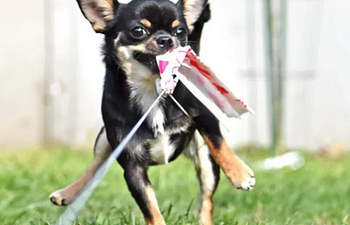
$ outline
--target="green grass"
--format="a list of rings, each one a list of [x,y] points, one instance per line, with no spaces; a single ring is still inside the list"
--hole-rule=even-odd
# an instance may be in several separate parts
[[[316,156],[307,156],[305,166],[297,171],[286,169],[274,171],[263,171],[255,169],[257,184],[255,189],[251,192],[244,192],[233,189],[224,176],[214,197],[215,207],[215,224],[350,224],[350,156],[339,159],[327,159]],[[93,153],[82,151],[75,151],[53,149],[49,150],[35,150],[0,153],[0,225],[15,224],[54,224],[57,219],[64,209],[53,205],[48,201],[48,196],[51,192],[68,184],[81,175],[91,160]],[[154,167],[150,169],[150,177],[154,185],[160,207],[168,224],[196,224],[199,192],[198,184],[192,163],[183,157],[166,166]],[[120,167],[117,162],[112,168],[94,193],[81,213],[78,220],[83,225],[90,224],[101,225],[124,224],[143,224],[141,213],[128,192]],[[245,156],[253,161],[263,157],[249,154]]]

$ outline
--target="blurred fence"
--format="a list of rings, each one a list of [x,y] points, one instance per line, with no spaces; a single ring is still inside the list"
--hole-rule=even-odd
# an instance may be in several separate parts
[[[100,109],[104,70],[99,48],[102,42],[102,36],[93,32],[89,24],[81,15],[75,1],[71,0],[37,0],[22,3],[7,1],[0,10],[0,24],[3,31],[0,46],[0,147],[22,147],[37,146],[47,143],[57,143],[75,146],[92,146],[93,139],[102,123]],[[347,24],[350,19],[350,5],[347,0],[288,0],[287,5],[287,46],[285,87],[283,139],[287,148],[301,148],[316,149],[327,145],[338,144],[350,147],[350,131],[347,126],[350,122],[350,93],[347,86],[350,82],[350,28]],[[211,0],[212,18],[205,28],[201,53],[201,57],[241,99],[245,100],[256,112],[254,116],[248,115],[239,120],[232,121],[233,131],[227,140],[234,145],[248,144],[263,145],[270,144],[269,118],[265,59],[264,0]],[[7,9],[16,9],[16,17],[13,11]]]

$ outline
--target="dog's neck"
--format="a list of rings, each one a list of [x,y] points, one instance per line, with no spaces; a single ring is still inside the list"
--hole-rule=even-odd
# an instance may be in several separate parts
[[[133,56],[132,53],[128,47],[119,47],[117,51],[117,56],[121,68],[124,72],[129,91],[129,100],[132,106],[138,108],[143,113],[145,113],[153,103],[158,96],[156,88],[156,80],[161,75],[152,73],[150,69],[146,66],[137,61]],[[148,124],[154,131],[155,136],[164,133],[165,118],[161,102],[154,107],[147,120]]]

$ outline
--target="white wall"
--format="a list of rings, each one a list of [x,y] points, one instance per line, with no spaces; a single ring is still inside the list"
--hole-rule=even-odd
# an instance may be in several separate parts
[[[24,145],[29,146],[36,146],[41,143],[42,131],[42,123],[43,101],[42,94],[43,90],[44,62],[44,9],[43,0],[35,1],[24,1],[20,3],[17,1],[7,1],[1,4],[0,11],[0,25],[1,29],[0,42],[0,146],[11,147],[15,147]]]
[[[81,146],[82,145],[92,146],[93,139],[102,125],[100,109],[104,72],[100,48],[102,41],[102,35],[94,33],[90,25],[82,15],[76,2],[71,0],[53,0],[54,17],[53,26],[53,41],[54,51],[51,56],[53,60],[52,67],[52,74],[51,83],[59,88],[59,92],[51,94],[51,137],[55,142],[64,143]]]
[[[347,24],[350,19],[350,7],[347,0],[312,0],[308,1],[300,0],[293,0],[288,2],[287,54],[287,76],[285,82],[285,112],[284,135],[285,145],[290,148],[307,148],[313,150],[326,145],[339,144],[350,148],[350,130],[347,126],[350,122],[350,93],[347,89],[350,82],[350,44],[349,40],[350,28]],[[233,122],[234,130],[229,136],[233,144],[240,144],[250,142],[264,144],[269,144],[269,120],[267,104],[267,94],[265,74],[264,48],[265,34],[263,30],[263,1],[224,0],[222,1],[212,1],[212,19],[206,28],[203,40],[203,45],[202,57],[231,88],[239,96],[249,104],[256,112],[255,116],[250,115],[244,116],[242,121]]]
[[[102,123],[100,109],[104,70],[99,48],[102,42],[102,36],[93,32],[88,22],[83,18],[75,1],[67,0],[52,0],[53,8],[52,46],[54,50],[51,54],[44,57],[44,41],[43,0],[19,5],[7,1],[8,7],[0,7],[0,24],[5,35],[1,35],[0,62],[0,146],[27,146],[40,144],[43,136],[43,96],[44,60],[48,57],[52,60],[50,77],[51,91],[49,109],[50,121],[50,137],[57,142],[81,146],[92,146],[93,139]],[[350,130],[347,125],[350,121],[350,94],[348,90],[350,67],[350,28],[347,23],[350,19],[350,6],[346,0],[290,0],[288,5],[287,62],[287,73],[285,95],[285,144],[291,148],[304,148],[315,149],[326,144],[340,143],[350,147]],[[212,18],[205,28],[203,39],[201,57],[239,97],[249,104],[255,110],[256,115],[244,115],[242,120],[232,120],[233,132],[228,135],[229,142],[235,145],[254,143],[267,145],[269,141],[269,123],[265,74],[264,37],[262,0],[211,0]],[[14,18],[9,8],[17,8],[22,16]]]
[[[311,127],[312,131],[309,144],[313,146],[317,143],[331,144],[336,143],[350,147],[350,131],[349,127],[350,121],[350,93],[349,89],[350,81],[350,27],[347,22],[350,21],[350,3],[346,0],[329,1],[325,1],[324,12],[322,19],[322,27],[320,35],[318,54],[318,58],[316,66],[317,70],[317,77],[313,85],[313,92],[310,93],[312,101],[311,116],[312,120]]]
[[[226,0],[220,1],[211,1],[212,16],[204,31],[203,37],[201,57],[213,70],[231,89],[235,94],[253,108],[256,113],[255,116],[248,114],[243,116],[241,120],[232,119],[231,133],[226,135],[229,142],[234,145],[246,144],[247,143],[268,144],[268,139],[266,109],[266,95],[264,75],[264,63],[263,59],[264,37],[262,31],[263,20],[262,17],[262,1],[248,1],[240,0],[238,1]],[[248,28],[248,15],[252,26]]]

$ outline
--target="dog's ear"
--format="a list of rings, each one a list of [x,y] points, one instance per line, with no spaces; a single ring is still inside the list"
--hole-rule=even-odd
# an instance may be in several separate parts
[[[193,30],[194,24],[199,18],[206,5],[208,1],[209,0],[179,0],[180,4],[182,3],[183,11],[186,22],[189,29],[191,31]]]
[[[111,21],[113,21],[114,17],[114,13],[119,3],[115,0],[77,0],[77,2],[83,14],[90,23],[91,23],[92,27],[95,31],[95,32],[102,33],[106,28]]]

